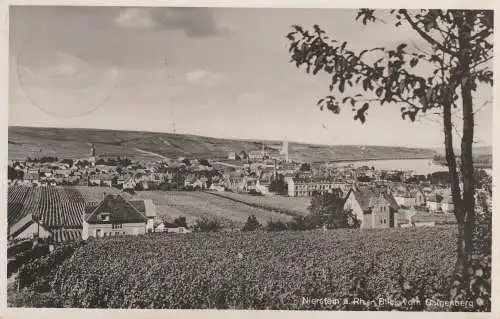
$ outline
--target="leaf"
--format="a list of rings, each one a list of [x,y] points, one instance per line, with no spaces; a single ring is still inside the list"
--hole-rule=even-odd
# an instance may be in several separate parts
[[[377,88],[375,92],[377,96],[378,97],[380,97],[381,96],[383,92],[383,88],[382,87],[378,87],[380,88]]]
[[[342,79],[339,85],[339,90],[342,94],[344,91],[345,83],[346,82]]]
[[[319,105],[324,102],[324,100],[326,99],[322,98],[321,99],[317,101],[317,105]]]
[[[347,42],[343,42],[341,46],[341,50],[344,50],[347,44]]]
[[[403,43],[401,44],[397,47],[397,51],[402,52],[400,51],[404,50],[407,46],[408,45]]]
[[[410,61],[410,67],[414,67],[418,64],[419,60],[416,58],[412,58]]]

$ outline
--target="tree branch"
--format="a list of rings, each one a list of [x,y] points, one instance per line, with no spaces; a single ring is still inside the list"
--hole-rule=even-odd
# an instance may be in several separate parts
[[[457,56],[457,53],[452,51],[445,47],[439,42],[430,36],[428,34],[418,27],[417,23],[413,21],[405,9],[400,12],[403,14],[410,25],[420,36],[431,44],[436,46],[437,47],[442,51],[447,53],[453,56]]]

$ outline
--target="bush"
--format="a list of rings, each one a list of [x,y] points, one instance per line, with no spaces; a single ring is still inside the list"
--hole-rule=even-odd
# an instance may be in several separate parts
[[[271,220],[267,223],[266,230],[271,231],[284,231],[288,230],[288,225],[283,222],[279,221],[275,221],[277,222]]]
[[[247,221],[242,229],[242,231],[254,231],[260,229],[262,225],[260,224],[255,216],[256,215],[252,215],[248,217]]]
[[[215,219],[211,219],[204,217],[197,220],[194,226],[194,230],[200,232],[216,232],[222,229],[222,226],[219,220]]]

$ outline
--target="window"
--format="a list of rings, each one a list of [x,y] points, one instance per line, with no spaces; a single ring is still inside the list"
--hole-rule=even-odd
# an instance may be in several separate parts
[[[387,223],[386,219],[384,219],[383,222],[385,225]]]
[[[104,213],[99,217],[101,217],[101,221],[109,221],[110,219],[110,214],[108,213]]]

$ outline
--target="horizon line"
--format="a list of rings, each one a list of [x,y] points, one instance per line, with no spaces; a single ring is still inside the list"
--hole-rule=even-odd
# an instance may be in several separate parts
[[[141,129],[121,129],[107,128],[85,127],[69,127],[47,126],[35,126],[17,125],[9,124],[8,127],[28,128],[49,129],[85,130],[103,131],[126,132],[148,133],[157,134],[179,135],[200,137],[227,140],[234,140],[252,142],[266,142],[281,143],[286,140],[288,143],[303,144],[322,146],[361,146],[384,147],[395,147],[415,149],[429,149],[434,150],[437,148],[445,149],[444,146],[428,146],[424,147],[420,146],[385,145],[369,144],[328,144],[303,141],[297,141],[284,138],[283,140],[275,139],[250,138],[226,137],[222,137],[185,133],[175,132],[177,133],[158,131],[152,131]],[[492,147],[492,145],[478,145],[477,147]]]

